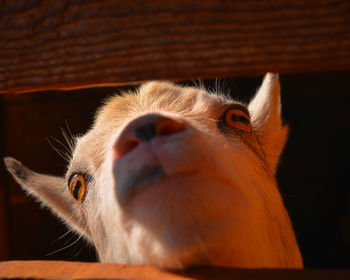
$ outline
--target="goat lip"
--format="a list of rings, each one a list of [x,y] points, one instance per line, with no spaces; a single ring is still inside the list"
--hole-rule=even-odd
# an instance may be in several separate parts
[[[143,190],[153,183],[165,176],[165,173],[162,167],[158,165],[152,166],[147,166],[137,172],[130,173],[126,175],[121,177],[119,182],[117,182],[116,193],[117,199],[120,206],[124,207],[129,204],[129,203],[137,193]]]

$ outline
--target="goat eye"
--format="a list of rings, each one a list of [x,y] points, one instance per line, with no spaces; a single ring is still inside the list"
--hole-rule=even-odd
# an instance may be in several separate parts
[[[251,132],[251,127],[250,118],[248,114],[242,110],[235,108],[230,108],[225,112],[224,116],[224,120],[225,124],[236,129],[246,132]]]
[[[71,194],[77,201],[81,203],[83,201],[86,191],[87,185],[85,177],[79,174],[75,174],[70,178],[69,183],[69,189]]]

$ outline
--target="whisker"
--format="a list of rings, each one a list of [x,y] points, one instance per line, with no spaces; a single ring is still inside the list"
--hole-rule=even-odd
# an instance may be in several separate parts
[[[68,146],[66,145],[56,138],[54,137],[51,138],[54,140],[64,148],[67,153],[71,153],[71,151],[70,146],[66,147]]]
[[[75,138],[71,131],[71,130],[68,124],[67,120],[65,120],[66,125],[67,129],[67,133],[62,127],[61,130],[62,134],[70,150],[70,153],[73,153],[74,148],[75,144]]]
[[[71,158],[70,154],[65,151],[63,151],[53,145],[53,144],[47,137],[46,139],[48,142],[51,148],[57,152],[65,161],[69,162],[71,159]]]
[[[68,235],[71,231],[69,230],[67,231],[55,240],[50,244],[54,244],[60,240]]]
[[[83,236],[83,234],[80,234],[78,238],[72,243],[68,245],[54,251],[50,253],[46,254],[46,256],[50,256],[66,249],[69,248],[77,243]]]

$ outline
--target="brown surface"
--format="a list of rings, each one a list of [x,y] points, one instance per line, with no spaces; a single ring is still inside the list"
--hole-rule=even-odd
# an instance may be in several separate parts
[[[132,266],[113,264],[85,263],[78,262],[50,261],[14,261],[10,262],[4,262],[0,263],[0,277],[32,278],[44,278],[48,279],[52,278],[59,279],[61,278],[66,279],[72,278],[77,279],[87,278],[85,279],[112,279],[114,278],[123,279],[189,279],[187,278],[182,278],[167,272],[163,272],[153,267],[139,266]]]
[[[2,171],[3,166],[2,159],[4,155],[5,149],[4,145],[5,139],[0,136],[0,260],[6,260],[9,256],[8,252],[9,236],[8,238],[9,232],[9,222],[8,218],[9,214],[8,207],[9,207],[8,194],[8,188],[5,187],[4,178],[4,174]],[[4,130],[4,117],[3,115],[4,111],[1,95],[0,97],[0,131],[3,132]]]
[[[226,77],[261,74],[269,71],[285,73],[344,70],[350,70],[350,1],[327,0],[309,1],[214,1],[210,0],[194,1],[177,0],[168,2],[163,0],[145,1],[82,1],[25,0],[21,1],[1,1],[0,9],[0,92],[14,92],[33,91],[53,88],[60,89],[106,84],[122,84],[151,79],[188,79],[200,77]]]
[[[93,263],[72,262],[58,261],[13,261],[9,262],[0,262],[0,277],[60,279],[161,279],[165,280],[196,279],[234,279],[238,280],[261,279],[277,280],[284,279],[346,279],[350,279],[350,271],[342,270],[300,270],[282,269],[278,270],[268,269],[242,269],[228,268],[210,267],[196,268],[186,271],[180,273],[163,271],[151,266],[145,266]]]

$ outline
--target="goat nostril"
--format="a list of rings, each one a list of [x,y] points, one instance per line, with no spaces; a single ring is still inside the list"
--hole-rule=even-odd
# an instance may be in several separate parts
[[[126,154],[135,148],[139,143],[139,141],[132,139],[125,143],[123,151],[124,154]]]
[[[142,142],[146,142],[150,141],[157,136],[166,136],[178,133],[186,129],[184,123],[178,121],[173,119],[161,116],[147,115],[148,116],[141,117],[135,120],[128,125],[121,134],[114,147],[117,158],[120,158],[130,152],[135,148]]]
[[[167,118],[160,118],[153,122],[144,124],[136,129],[135,130],[135,134],[138,139],[142,142],[146,142],[151,140],[152,139],[157,136],[165,136],[169,135],[174,134],[183,130],[184,130],[184,125],[175,120]]]
[[[140,142],[138,139],[133,138],[129,138],[121,142],[117,142],[115,149],[116,154],[117,158],[121,158],[122,157],[134,149]]]
[[[164,136],[168,135],[175,134],[184,130],[185,129],[184,124],[172,119],[165,118],[157,124],[157,135],[161,135]]]
[[[135,132],[136,137],[142,141],[142,142],[146,142],[149,141],[156,136],[156,128],[155,124],[151,123],[142,126],[136,129]]]

